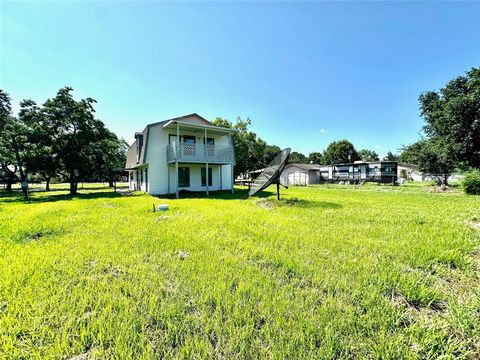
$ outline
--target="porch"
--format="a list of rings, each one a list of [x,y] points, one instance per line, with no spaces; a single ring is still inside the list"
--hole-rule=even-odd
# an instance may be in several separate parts
[[[166,145],[167,157],[167,164],[176,163],[174,162],[197,163],[224,164],[234,164],[234,151],[233,146],[227,145],[200,144],[183,142],[174,142]]]
[[[205,163],[174,163],[172,164],[167,164],[168,190],[168,194],[175,194],[178,199],[180,191],[199,192],[203,192],[208,196],[213,191],[228,190],[233,192],[233,184],[231,180],[231,165],[213,164],[206,165]]]
[[[165,124],[163,128],[168,131],[168,143],[165,149],[166,153],[168,177],[168,193],[175,193],[178,199],[180,190],[197,191],[204,191],[208,197],[210,191],[230,189],[233,193],[235,155],[232,134],[237,131],[235,129],[218,127],[210,124],[203,124],[172,121]]]

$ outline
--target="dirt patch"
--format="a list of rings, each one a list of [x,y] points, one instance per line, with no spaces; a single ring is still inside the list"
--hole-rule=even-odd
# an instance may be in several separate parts
[[[166,221],[175,217],[175,215],[160,215],[155,218],[156,223],[157,222],[161,222]]]
[[[456,192],[455,190],[447,186],[443,185],[441,186],[437,186],[433,187],[428,191],[431,193],[452,193]]]
[[[190,256],[191,255],[187,252],[182,251],[184,250],[180,250],[175,253],[175,254],[180,260],[184,260]]]
[[[472,221],[470,224],[470,226],[475,230],[479,230],[480,232],[480,221]]]
[[[391,301],[394,306],[399,307],[403,307],[408,314],[417,316],[430,317],[434,316],[446,310],[446,302],[440,300],[432,301],[427,305],[415,300],[411,300],[406,298],[398,289],[393,289],[391,293]]]
[[[46,229],[47,230],[37,230],[25,232],[22,239],[21,240],[25,243],[38,241],[43,238],[46,237],[54,235],[58,233],[58,231]]]
[[[81,354],[76,355],[70,358],[69,360],[89,360],[94,359],[93,349],[91,349]]]
[[[275,204],[271,201],[268,199],[260,199],[256,201],[255,200],[256,205],[264,209],[273,209],[275,206]]]

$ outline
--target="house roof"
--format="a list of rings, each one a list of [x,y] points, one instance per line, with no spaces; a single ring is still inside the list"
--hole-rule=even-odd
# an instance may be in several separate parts
[[[291,167],[294,166],[308,171],[311,170],[318,170],[320,169],[320,165],[315,164],[311,164],[293,163],[289,163],[285,168]]]
[[[132,168],[140,167],[144,163],[146,146],[148,134],[148,126],[141,132],[136,132],[135,135],[136,140],[129,148],[127,154],[126,167],[127,169]],[[139,162],[137,164],[137,144],[139,136],[143,136],[143,142],[142,147],[140,150]]]
[[[142,132],[136,132],[134,137],[143,136],[143,144],[140,150],[139,162],[137,164],[137,147],[136,147],[138,139],[131,145],[127,153],[126,168],[136,168],[142,166],[145,162],[147,145],[149,138],[149,131],[150,127],[160,125],[164,128],[178,124],[182,124],[182,127],[187,127],[197,129],[208,129],[215,132],[228,133],[236,132],[238,130],[229,128],[215,126],[209,121],[196,113],[190,114],[165,120],[158,122],[148,124]]]

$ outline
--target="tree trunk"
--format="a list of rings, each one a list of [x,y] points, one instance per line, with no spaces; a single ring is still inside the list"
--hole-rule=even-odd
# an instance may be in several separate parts
[[[14,135],[12,135],[12,145],[13,145],[16,158],[18,165],[18,169],[20,174],[21,186],[24,196],[27,200],[29,195],[28,192],[28,183],[26,175],[24,174],[22,165],[19,152],[18,144]]]
[[[74,181],[70,181],[70,195],[75,195],[77,194],[78,182]]]
[[[109,186],[110,188],[114,187],[114,183],[112,178],[110,177],[108,181],[109,182]]]
[[[8,177],[6,185],[6,190],[7,192],[11,192],[12,190],[13,181],[10,177],[9,179]]]
[[[50,191],[50,185],[51,177],[48,177],[44,180],[46,180],[46,185],[45,189],[46,191]]]

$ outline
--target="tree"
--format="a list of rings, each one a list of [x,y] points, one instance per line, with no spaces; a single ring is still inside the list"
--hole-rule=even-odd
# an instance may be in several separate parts
[[[14,162],[13,152],[11,150],[11,144],[10,140],[7,136],[7,134],[4,130],[10,120],[11,112],[11,106],[10,99],[7,93],[0,89],[0,180],[6,183],[6,190],[11,192],[12,185],[17,179],[16,174],[17,168]]]
[[[90,98],[82,99],[78,101],[74,100],[72,93],[73,89],[68,86],[59,90],[57,94],[54,98],[48,100],[44,103],[42,112],[48,120],[48,124],[53,127],[57,131],[55,144],[52,148],[52,154],[60,154],[59,159],[59,173],[63,175],[70,185],[70,194],[77,194],[78,183],[81,179],[94,177],[98,173],[99,161],[99,154],[102,150],[102,142],[110,138],[112,134],[105,127],[103,123],[94,117],[94,110],[93,105],[96,101]]]
[[[439,185],[448,185],[448,178],[451,174],[456,164],[448,152],[448,148],[438,140],[423,139],[413,144],[405,147],[404,146],[400,155],[400,161],[407,163],[416,165],[420,171],[431,177]]]
[[[108,180],[110,188],[114,186],[115,172],[116,170],[123,169],[126,161],[126,156],[129,146],[127,142],[123,139],[119,139],[113,132],[106,130],[105,138],[97,143],[94,162],[96,163],[95,172],[96,177],[100,180]]]
[[[366,149],[361,149],[363,150],[358,151],[358,155],[361,161],[368,162],[379,161],[379,157],[377,153],[375,151]]]
[[[395,154],[393,154],[390,150],[385,157],[384,156],[383,161],[398,161],[399,159],[399,155]]]
[[[335,141],[329,144],[327,148],[323,154],[323,163],[327,164],[349,163],[360,159],[359,156],[352,143],[346,140],[342,140],[338,141]]]
[[[464,75],[452,80],[438,92],[430,91],[421,94],[419,98],[421,114],[426,122],[424,129],[428,139],[435,139],[436,143],[446,147],[441,151],[454,160],[478,169],[480,168],[480,68],[473,68]]]
[[[308,162],[314,164],[322,164],[323,162],[323,155],[319,152],[313,152],[308,155]]]
[[[12,149],[11,141],[9,137],[7,137],[5,132],[0,132],[0,180],[6,184],[6,190],[11,192],[13,183],[18,182],[17,172],[18,168],[15,162],[15,158]]]
[[[25,128],[26,143],[24,159],[28,173],[38,174],[46,183],[46,191],[50,191],[50,182],[53,177],[58,175],[60,168],[60,156],[61,154],[54,152],[55,145],[58,139],[58,133],[55,124],[51,123],[51,118],[32,100],[23,100],[20,104],[20,111],[18,116]]]
[[[305,164],[309,163],[308,159],[304,154],[297,152],[293,151],[292,153],[291,151],[289,158],[288,163],[294,163]]]
[[[17,169],[20,175],[21,186],[23,194],[28,200],[28,187],[27,178],[23,170],[23,166],[20,153],[20,147],[19,143],[24,143],[22,136],[24,129],[21,123],[11,113],[11,103],[10,98],[7,93],[0,89],[0,148],[0,160],[2,171],[7,177],[7,190],[11,190],[11,186],[15,178]]]
[[[278,146],[274,145],[268,145],[268,144],[265,146],[263,158],[263,163],[267,164],[271,162],[274,158],[281,150]]]
[[[235,124],[226,119],[218,117],[213,121],[213,125],[224,127],[233,128],[238,131],[233,136],[235,153],[236,157],[235,175],[244,174],[249,171],[258,169],[264,167],[266,163],[270,162],[280,149],[278,147],[269,145],[263,140],[257,136],[254,132],[248,131],[251,124],[251,119],[242,120],[239,116],[236,120]]]

